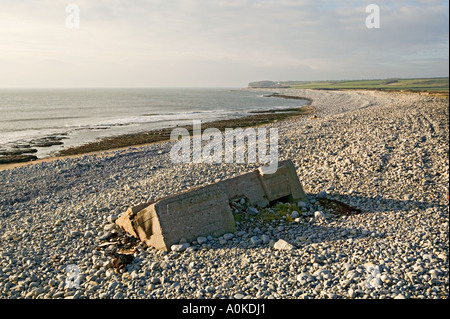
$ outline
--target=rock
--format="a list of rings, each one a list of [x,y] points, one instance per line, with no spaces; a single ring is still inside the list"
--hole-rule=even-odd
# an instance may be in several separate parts
[[[390,284],[389,283],[391,282],[389,276],[387,274],[383,274],[380,276],[380,280],[384,283]]]
[[[227,233],[223,235],[223,239],[227,241],[233,238],[235,236],[231,233]]]
[[[258,245],[262,243],[262,239],[261,241],[260,237],[256,236],[254,236],[250,238],[250,242],[255,245]]]
[[[197,236],[197,243],[201,245],[207,242],[208,240],[207,238],[203,236],[199,236],[198,238]]]
[[[294,246],[286,241],[282,239],[279,239],[276,243],[275,241],[273,248],[277,250],[290,250],[294,249]]]
[[[120,285],[119,282],[115,281],[111,282],[110,282],[108,286],[108,290],[113,290],[118,286]]]
[[[441,253],[440,255],[439,253],[437,257],[442,260],[444,261],[448,258],[447,257],[446,255]]]
[[[116,224],[112,223],[108,224],[107,223],[104,227],[104,231],[109,231],[113,230],[117,227]]]
[[[406,299],[406,298],[403,294],[399,294],[395,296],[394,299]]]
[[[350,298],[354,298],[356,295],[356,293],[351,287],[348,291],[348,297]]]
[[[104,241],[108,239],[112,236],[112,233],[108,231],[106,232],[102,232],[100,236],[97,238],[101,241]]]
[[[298,201],[297,203],[297,207],[301,209],[304,208],[308,207],[307,206],[307,204],[303,201]]]
[[[228,289],[234,287],[235,285],[236,284],[232,281],[228,281],[224,283],[223,286],[223,287]]]
[[[191,245],[188,243],[184,243],[182,244],[177,244],[171,245],[171,250],[176,252],[180,252],[185,250]]]
[[[57,138],[50,137],[48,138],[43,138],[39,140],[34,141],[33,144],[34,147],[50,147],[56,145],[61,145],[65,144],[61,141],[58,141]]]
[[[107,221],[110,223],[114,223],[118,218],[118,216],[114,214],[112,215],[111,215],[107,217]]]
[[[124,299],[124,297],[123,293],[119,291],[119,292],[116,293],[113,297],[113,299]]]
[[[131,279],[135,280],[139,278],[139,276],[137,272],[135,271],[134,270],[131,274]]]
[[[13,155],[7,156],[9,155],[5,156],[0,156],[0,164],[17,163],[24,162],[33,161],[38,159],[37,156],[31,155]]]
[[[441,272],[439,269],[433,269],[429,271],[430,275],[435,276],[439,276]]]
[[[323,212],[321,211],[315,211],[314,214],[314,220],[317,221],[321,220],[325,220],[325,216]]]
[[[294,219],[299,217],[300,216],[298,212],[297,211],[293,211],[290,215],[291,218]]]
[[[308,237],[304,235],[297,237],[295,241],[300,243],[303,242],[304,242],[308,240]]]
[[[370,287],[375,288],[379,288],[381,285],[382,280],[380,278],[376,277],[369,277],[369,279],[367,285]]]
[[[270,237],[268,235],[264,234],[262,235],[261,236],[261,240],[263,244],[268,244],[270,240]]]
[[[248,207],[247,210],[247,212],[251,215],[255,216],[261,213],[255,208],[253,207]]]
[[[326,199],[328,194],[327,193],[326,191],[321,191],[316,197],[320,199]]]
[[[257,277],[260,278],[264,278],[265,277],[265,273],[264,273],[260,271],[256,273]]]

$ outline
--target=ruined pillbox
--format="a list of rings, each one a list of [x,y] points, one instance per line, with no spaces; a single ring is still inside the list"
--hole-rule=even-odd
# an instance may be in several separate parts
[[[277,171],[272,174],[264,174],[264,170],[260,168],[251,172],[222,181],[163,198],[153,202],[138,205],[130,208],[116,220],[116,224],[130,234],[144,242],[149,246],[168,251],[173,244],[178,244],[182,238],[193,242],[197,237],[210,235],[216,237],[235,231],[235,222],[229,202],[238,198],[246,198],[249,204],[262,208],[268,206],[270,202],[281,199],[286,199],[292,201],[305,200],[306,196],[301,185],[292,162],[288,160],[279,162]]]

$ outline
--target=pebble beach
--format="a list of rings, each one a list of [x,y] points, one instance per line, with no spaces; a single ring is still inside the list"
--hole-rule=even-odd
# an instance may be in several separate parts
[[[114,221],[131,206],[232,177],[256,169],[258,164],[172,164],[169,155],[173,141],[53,160],[0,170],[0,299],[42,298],[91,299],[176,299],[180,298],[223,299],[449,299],[449,122],[448,99],[402,92],[300,90],[292,89],[251,89],[267,94],[276,92],[284,96],[307,97],[315,113],[263,125],[278,130],[279,160],[291,159],[309,200],[295,203],[280,203],[265,209],[250,207],[243,201],[232,204],[237,230],[219,237],[200,237],[191,242],[181,242],[170,252],[163,252],[134,241],[116,227]],[[339,214],[334,208],[324,204],[325,200],[334,200],[354,208],[359,213]],[[75,281],[69,283],[68,269],[76,269]],[[119,256],[127,256],[126,261],[117,260]]]

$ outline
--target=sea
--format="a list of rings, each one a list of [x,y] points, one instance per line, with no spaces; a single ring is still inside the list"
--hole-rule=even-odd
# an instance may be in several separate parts
[[[250,114],[248,112],[290,107],[301,107],[309,102],[302,100],[268,97],[271,92],[261,92],[236,88],[117,88],[87,89],[75,88],[73,89],[0,89],[0,152],[21,148],[30,148],[37,149],[36,155],[40,158],[52,156],[63,149],[88,143],[107,137],[190,124],[194,119],[206,122],[222,119],[239,118]],[[42,145],[49,141],[58,141],[57,145]]]

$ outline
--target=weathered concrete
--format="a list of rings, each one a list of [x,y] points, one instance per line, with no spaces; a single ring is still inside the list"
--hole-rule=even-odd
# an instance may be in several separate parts
[[[219,236],[227,232],[235,232],[235,223],[223,185],[219,183],[217,183],[162,199],[138,212],[133,222],[133,226],[137,233],[139,238],[144,241],[147,245],[160,249],[167,250],[173,244],[179,243],[180,239],[184,238],[188,241],[194,240],[200,235],[206,236],[210,235],[215,236]]]
[[[290,201],[306,200],[307,199],[303,189],[296,173],[295,167],[290,159],[279,163],[276,173],[272,174],[264,174],[262,167],[258,169],[262,187],[263,187],[267,201],[273,201],[287,196]]]
[[[273,174],[264,174],[262,168],[227,180],[163,198],[155,202],[141,204],[130,208],[116,220],[116,224],[133,236],[158,249],[169,250],[173,244],[178,244],[182,238],[192,241],[201,236],[220,236],[226,233],[231,233],[235,231],[235,223],[229,203],[232,200],[245,197],[249,204],[260,207],[265,207],[272,201],[286,197],[292,201],[305,200],[306,196],[296,174],[294,164],[290,161],[284,161],[279,163],[278,171]]]
[[[250,204],[259,207],[265,207],[272,201],[286,197],[291,201],[306,200],[306,196],[299,180],[297,176],[295,168],[291,160],[286,160],[278,163],[278,168],[276,172],[272,174],[264,174],[262,167],[257,170],[226,180],[220,182],[225,186],[229,200],[245,197]]]
[[[250,205],[261,207],[266,207],[269,203],[261,181],[259,172],[256,170],[251,172],[228,179],[220,182],[225,188],[227,196],[229,200],[244,198],[245,197]]]

